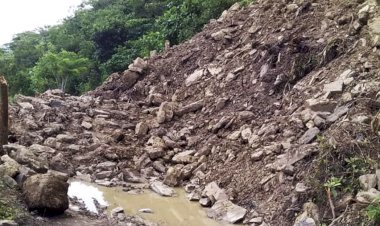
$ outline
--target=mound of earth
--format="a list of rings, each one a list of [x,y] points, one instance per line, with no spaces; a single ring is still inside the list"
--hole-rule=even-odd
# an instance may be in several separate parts
[[[366,173],[375,173],[375,167],[368,166],[364,172],[346,172],[350,165],[346,160],[361,155],[378,162],[379,158],[375,151],[379,146],[378,132],[379,124],[376,115],[380,108],[379,95],[380,58],[379,3],[375,1],[311,0],[279,1],[267,0],[245,7],[235,4],[217,20],[213,20],[198,34],[186,42],[148,59],[137,59],[124,73],[114,73],[97,89],[79,97],[71,96],[53,89],[37,97],[17,96],[11,109],[11,135],[8,141],[24,146],[33,153],[37,162],[48,162],[49,167],[68,174],[90,174],[95,182],[107,186],[124,186],[127,182],[146,183],[159,179],[169,186],[185,186],[193,198],[205,206],[212,206],[210,216],[232,222],[242,221],[253,225],[316,225],[320,223],[335,223],[356,225],[362,219],[355,194],[361,189],[359,185],[348,191],[341,189],[337,197],[327,198],[324,184],[332,178],[347,176],[353,180]],[[237,213],[238,218],[225,218],[231,212]]]

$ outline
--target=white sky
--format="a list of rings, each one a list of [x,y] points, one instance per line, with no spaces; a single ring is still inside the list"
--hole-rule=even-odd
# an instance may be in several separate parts
[[[13,35],[26,31],[30,31],[46,25],[53,25],[58,23],[67,16],[72,15],[74,7],[80,4],[83,0],[0,0],[0,46],[11,41]]]

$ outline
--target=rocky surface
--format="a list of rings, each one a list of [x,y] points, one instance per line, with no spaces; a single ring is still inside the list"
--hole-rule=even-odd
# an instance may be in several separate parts
[[[11,108],[11,126],[10,145],[5,147],[6,155],[2,156],[0,170],[13,177],[19,173],[23,179],[35,174],[42,175],[50,168],[66,174],[90,174],[94,182],[107,186],[125,186],[126,182],[143,183],[152,180],[151,189],[168,196],[167,186],[193,185],[191,200],[199,201],[202,206],[211,207],[212,217],[232,222],[242,221],[257,225],[314,225],[321,220],[314,215],[301,210],[308,198],[309,186],[306,182],[310,176],[318,178],[315,159],[324,156],[321,144],[326,138],[330,146],[355,149],[351,141],[375,140],[369,130],[378,131],[379,124],[368,125],[368,121],[376,122],[376,114],[380,109],[379,98],[379,34],[378,30],[379,6],[375,1],[347,1],[333,0],[311,1],[274,1],[270,0],[244,7],[235,4],[218,19],[212,21],[198,34],[190,40],[148,59],[137,59],[126,71],[113,74],[97,89],[79,97],[70,96],[57,90],[50,90],[36,97],[17,96]],[[356,198],[362,200],[378,192],[372,175],[360,178],[364,190]],[[331,219],[327,202],[319,205],[328,223]]]

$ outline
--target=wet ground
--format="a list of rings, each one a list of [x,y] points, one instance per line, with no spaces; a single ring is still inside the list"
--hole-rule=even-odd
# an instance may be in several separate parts
[[[149,190],[143,190],[143,194],[132,194],[125,192],[120,188],[113,188],[103,187],[80,181],[72,181],[69,190],[69,197],[76,197],[84,201],[87,209],[97,214],[97,210],[93,199],[95,199],[102,205],[107,205],[109,214],[112,209],[116,207],[123,207],[127,215],[137,215],[149,221],[157,223],[164,226],[193,226],[195,225],[200,226],[204,225],[211,226],[227,226],[227,224],[215,221],[207,217],[205,210],[196,202],[191,202],[187,199],[186,194],[182,189],[176,189],[176,197],[163,197]],[[142,209],[150,209],[154,213],[143,213],[138,211]]]

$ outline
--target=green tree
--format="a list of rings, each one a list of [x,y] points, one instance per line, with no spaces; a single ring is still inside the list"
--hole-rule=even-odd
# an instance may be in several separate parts
[[[52,52],[48,52],[39,60],[35,66],[32,71],[32,83],[35,90],[40,92],[50,88],[58,88],[65,91],[68,84],[79,77],[79,76],[88,72],[90,67],[90,61],[73,52],[69,52],[65,50],[63,50],[57,53]]]

